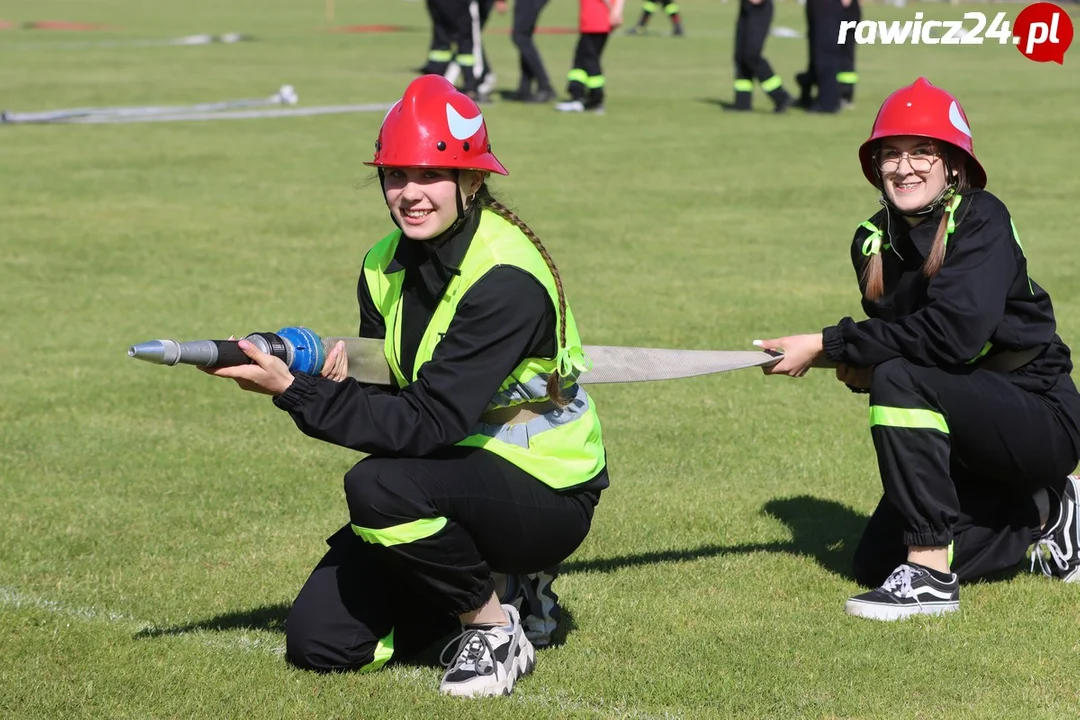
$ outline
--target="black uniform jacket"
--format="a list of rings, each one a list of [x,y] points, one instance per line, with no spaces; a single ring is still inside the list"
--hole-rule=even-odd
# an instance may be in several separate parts
[[[492,269],[462,296],[451,324],[436,347],[432,359],[420,368],[416,381],[399,390],[361,384],[349,379],[341,383],[297,372],[290,388],[273,402],[290,413],[299,428],[309,436],[366,453],[383,456],[421,457],[466,438],[510,372],[526,357],[553,357],[556,351],[554,306],[544,287],[527,272],[507,265]],[[471,213],[460,228],[438,243],[401,240],[387,273],[404,272],[402,299],[401,370],[410,378],[419,342],[441,296],[463,260],[479,222],[479,213]],[[386,328],[361,274],[357,291],[360,308],[360,337],[385,338]]]
[[[852,243],[851,256],[863,295],[862,305],[868,319],[858,322],[849,317],[823,331],[824,350],[829,359],[856,367],[870,367],[898,357],[923,366],[970,368],[988,341],[992,345],[985,358],[1006,350],[1020,350],[1046,346],[1036,359],[1009,374],[1010,380],[1027,389],[1042,393],[1052,388],[1061,374],[1071,372],[1070,350],[1058,336],[1050,296],[1028,276],[1026,260],[1018,239],[1014,237],[1010,215],[1003,202],[983,189],[966,190],[955,214],[955,230],[949,238],[944,263],[933,279],[927,280],[921,267],[932,245],[944,209],[940,209],[915,227],[885,208],[870,220],[884,233],[882,249],[885,292],[878,301],[866,300],[862,269],[868,257],[863,254],[863,244],[872,232],[859,226]]]

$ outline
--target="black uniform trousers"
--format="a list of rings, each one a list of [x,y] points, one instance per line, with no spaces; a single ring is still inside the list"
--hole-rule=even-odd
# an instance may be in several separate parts
[[[531,95],[534,82],[538,91],[553,91],[551,82],[533,38],[540,13],[549,0],[514,0],[512,39],[519,52],[520,70],[519,94],[523,99]]]
[[[426,5],[432,24],[432,36],[427,61],[422,70],[427,74],[444,74],[447,65],[453,60],[452,44],[454,39],[455,26],[453,16],[455,2],[447,3],[442,0],[426,0]]]
[[[762,54],[774,14],[773,0],[766,0],[758,5],[743,0],[737,20],[735,40],[735,81],[736,107],[749,110],[754,79],[758,80],[764,89],[776,102],[787,95],[782,89],[781,79],[774,72],[771,66]]]
[[[488,71],[480,40],[480,31],[495,0],[428,0],[428,8],[433,24],[432,48],[429,52],[428,62],[424,69],[427,73],[445,75],[451,61],[455,61],[461,69],[463,92],[475,92],[479,81]],[[451,51],[451,45],[456,46],[456,53]],[[436,48],[436,41],[445,46]]]
[[[854,38],[854,30],[849,30],[845,35],[845,42],[840,46],[838,64],[838,78],[840,98],[848,102],[853,102],[855,88],[858,78],[855,65],[856,42]],[[842,9],[842,22],[858,22],[862,19],[860,0],[852,0],[849,6]]]
[[[774,13],[774,8],[771,0],[756,5],[748,2],[742,3],[736,25],[735,52],[736,78],[752,80],[756,78],[760,83],[770,79],[774,74],[771,66],[762,54]]]
[[[568,92],[572,99],[584,101],[587,106],[594,107],[603,104],[605,80],[601,65],[601,56],[610,33],[581,33],[576,46],[572,69],[568,76]]]
[[[645,26],[652,14],[662,7],[668,16],[674,16],[678,14],[678,5],[676,0],[644,0],[643,5],[643,14],[639,24]]]
[[[319,671],[378,668],[389,659],[407,659],[460,626],[457,616],[480,608],[495,590],[491,572],[510,574],[534,573],[559,564],[581,544],[588,532],[600,491],[557,492],[507,461],[484,449],[453,447],[426,458],[364,458],[344,476],[351,523],[328,540],[331,547],[301,590],[286,621],[287,659],[296,666]],[[355,525],[368,530],[394,528],[375,542],[357,535]]]
[[[840,93],[837,75],[841,66],[841,47],[837,42],[843,16],[844,8],[840,0],[806,0],[805,7],[808,30],[809,50],[809,68],[803,77],[804,97],[808,96],[807,87],[817,86],[817,96],[811,107],[835,113],[840,107]]]
[[[1080,431],[1070,418],[1080,418],[1080,398],[1069,375],[1060,376],[1055,386],[1046,393],[1029,392],[1011,382],[1006,374],[977,368],[957,371],[915,365],[901,358],[875,366],[870,394],[871,430],[885,495],[867,525],[854,556],[855,579],[868,586],[879,586],[906,558],[908,546],[935,547],[953,545],[952,569],[962,582],[1016,566],[1041,534],[1038,512],[1031,495],[1043,487],[1061,497],[1067,474],[1076,468],[1080,454]]]

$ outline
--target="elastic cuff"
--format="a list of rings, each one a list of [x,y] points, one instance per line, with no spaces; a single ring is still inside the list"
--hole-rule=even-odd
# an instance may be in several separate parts
[[[458,607],[450,609],[453,615],[458,616],[478,610],[486,604],[490,599],[495,589],[495,584],[494,579],[489,573],[486,579],[477,593],[469,597],[461,604]]]
[[[909,547],[947,547],[953,540],[953,534],[949,531],[936,533],[932,532],[913,533],[907,532],[902,533],[902,540],[903,544]]]
[[[831,326],[823,329],[822,334],[823,348],[828,359],[837,362],[844,362],[846,354],[846,344],[842,336],[839,326]]]
[[[290,412],[295,411],[312,398],[315,394],[316,378],[307,373],[293,373],[294,381],[284,393],[273,398],[273,404],[280,409]]]

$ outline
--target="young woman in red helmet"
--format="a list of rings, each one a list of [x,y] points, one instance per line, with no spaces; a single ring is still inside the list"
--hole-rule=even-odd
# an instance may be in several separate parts
[[[569,556],[586,537],[600,492],[609,485],[600,425],[592,398],[574,381],[586,364],[558,271],[539,239],[515,214],[492,198],[485,181],[489,173],[508,174],[493,153],[480,107],[440,76],[428,75],[414,80],[383,120],[373,159],[395,229],[366,254],[359,280],[360,336],[385,339],[385,357],[397,385],[392,389],[361,385],[347,377],[344,353],[334,348],[321,377],[289,373],[284,364],[243,343],[256,365],[212,371],[273,397],[307,435],[369,454],[344,476],[350,522],[329,540],[330,548],[301,591],[287,620],[287,658],[298,666],[325,671],[378,668],[389,660],[408,657],[454,630],[461,633],[444,649],[443,693],[470,696],[509,694],[517,678],[533,669],[535,654],[529,634],[540,643],[549,640],[556,607],[545,570]],[[522,579],[525,609],[499,602],[495,572]],[[530,610],[536,625],[523,627]]]
[[[854,554],[855,579],[875,589],[847,600],[849,614],[883,621],[959,609],[959,583],[1019,564],[1033,543],[1032,567],[1070,582],[1080,577],[1080,480],[1068,476],[1080,459],[1080,397],[1071,377],[1070,350],[1058,336],[1049,295],[1030,278],[1017,231],[1005,204],[985,190],[987,175],[974,155],[969,120],[953,96],[922,78],[887,97],[859,154],[864,175],[881,193],[882,210],[857,228],[851,250],[867,320],[846,318],[818,333],[763,341],[762,346],[785,353],[766,373],[802,376],[813,365],[835,365],[837,378],[856,391],[869,392],[870,422],[884,493]]]

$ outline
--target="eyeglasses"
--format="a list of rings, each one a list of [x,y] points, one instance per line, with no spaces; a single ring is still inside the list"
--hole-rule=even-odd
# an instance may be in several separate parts
[[[881,149],[874,155],[877,165],[881,172],[886,173],[896,172],[902,159],[907,159],[912,171],[919,173],[925,173],[930,171],[936,159],[940,156],[933,146],[919,146],[905,152],[890,148]]]

